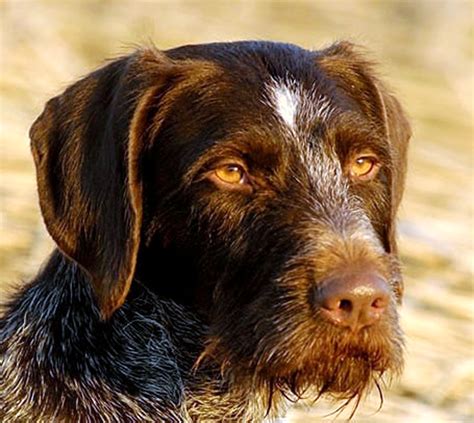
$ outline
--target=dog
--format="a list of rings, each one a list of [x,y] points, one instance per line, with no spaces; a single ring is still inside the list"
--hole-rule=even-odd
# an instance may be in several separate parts
[[[356,403],[386,375],[398,375],[403,367],[403,335],[397,318],[403,287],[396,242],[396,213],[403,193],[410,126],[401,105],[380,80],[359,47],[342,41],[313,52],[285,43],[246,41],[183,46],[163,52],[151,46],[117,59],[96,70],[49,101],[29,132],[35,161],[40,205],[45,224],[57,247],[33,281],[14,294],[4,307],[0,337],[2,421],[148,422],[219,421],[259,421],[283,416],[291,403],[302,398],[315,400],[323,396]]]

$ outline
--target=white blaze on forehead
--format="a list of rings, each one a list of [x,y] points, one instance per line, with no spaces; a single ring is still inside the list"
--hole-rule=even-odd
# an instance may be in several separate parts
[[[330,100],[326,96],[321,94],[318,98],[316,105],[316,114],[319,119],[323,120],[323,121],[328,119],[333,111],[333,107]]]
[[[300,129],[311,127],[315,120],[324,121],[328,120],[334,110],[334,106],[329,98],[325,95],[317,91],[316,86],[306,91],[296,80],[276,80],[272,79],[271,83],[267,85],[267,92],[269,96],[265,102],[271,106],[282,121],[293,133]]]
[[[301,103],[301,99],[299,93],[294,88],[284,84],[279,84],[272,88],[277,113],[283,120],[291,129],[295,129],[296,117],[299,105]]]

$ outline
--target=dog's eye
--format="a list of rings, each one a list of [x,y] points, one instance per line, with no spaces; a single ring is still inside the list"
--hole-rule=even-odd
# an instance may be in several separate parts
[[[373,178],[377,173],[379,167],[378,162],[376,158],[372,156],[358,156],[353,161],[350,166],[350,173],[351,177],[356,179],[363,180],[368,180]]]
[[[216,176],[222,181],[229,184],[241,184],[245,183],[246,175],[245,171],[241,166],[234,164],[228,164],[230,165],[225,165],[218,168],[215,171]]]
[[[228,163],[226,164],[221,164],[216,167],[210,172],[208,172],[206,176],[208,180],[212,181],[219,189],[226,191],[235,191],[249,194],[253,192],[253,185],[249,176],[243,165],[232,163]]]

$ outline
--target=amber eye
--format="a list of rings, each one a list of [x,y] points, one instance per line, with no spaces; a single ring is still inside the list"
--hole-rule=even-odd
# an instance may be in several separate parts
[[[375,176],[377,168],[378,163],[375,157],[369,156],[359,156],[351,163],[350,172],[351,176],[356,178],[365,179],[369,179],[374,176]]]
[[[234,164],[228,164],[230,165],[225,165],[218,168],[215,171],[216,176],[222,181],[229,184],[240,184],[245,183],[245,172],[241,166]]]

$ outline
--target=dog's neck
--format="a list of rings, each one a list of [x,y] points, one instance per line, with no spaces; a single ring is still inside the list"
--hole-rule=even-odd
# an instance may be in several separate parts
[[[272,421],[278,417],[285,414],[289,402],[279,391],[272,394],[271,403],[268,390],[262,387],[256,387],[250,380],[234,389],[230,385],[223,389],[222,385],[228,385],[221,378],[213,376],[204,381],[198,379],[195,384],[190,383],[186,391],[186,408],[191,421],[262,421],[267,419]]]
[[[212,277],[208,277],[205,281],[199,280],[196,269],[200,264],[193,261],[193,252],[188,252],[183,248],[178,248],[171,246],[165,248],[155,244],[140,249],[135,276],[135,283],[139,282],[144,287],[154,294],[161,300],[171,300],[198,315],[201,322],[207,324],[209,318],[208,314],[213,293]],[[160,270],[157,276],[157,269]]]
[[[120,375],[130,388],[138,391],[145,390],[151,401],[155,398],[167,398],[193,421],[260,421],[267,417],[276,417],[287,406],[280,392],[273,393],[270,405],[270,395],[265,385],[254,380],[249,376],[236,382],[231,374],[223,376],[218,366],[211,363],[195,368],[196,361],[204,349],[207,327],[191,308],[153,293],[140,281],[135,281],[124,305],[107,321],[101,320],[100,314],[92,299],[93,294],[86,275],[78,266],[56,250],[43,270],[33,282],[23,300],[31,311],[30,315],[39,317],[27,324],[38,328],[31,332],[54,331],[54,336],[43,337],[49,344],[41,343],[37,345],[39,338],[22,340],[38,350],[39,356],[44,356],[45,349],[57,355],[35,365],[40,366],[45,374],[55,374],[59,372],[79,384],[88,385],[88,366],[98,366],[94,361],[89,363],[90,355],[82,353],[82,346],[99,346],[111,359]],[[51,305],[47,313],[38,314],[34,311],[46,297]],[[74,323],[76,338],[72,341],[65,332]],[[42,273],[47,273],[54,268],[55,277],[43,278]],[[98,387],[94,394],[99,402],[102,394]],[[94,372],[110,372],[107,367]],[[120,374],[122,368],[127,370],[126,374]],[[42,386],[31,388],[42,390]],[[58,389],[62,389],[58,379]]]
[[[209,289],[201,289],[196,278],[191,257],[182,257],[182,249],[179,256],[172,250],[168,249],[157,251],[152,248],[142,250],[140,254],[140,264],[129,301],[133,301],[134,295],[145,295],[153,299],[154,303],[172,305],[174,311],[166,311],[172,314],[180,310],[188,315],[186,321],[196,321],[196,331],[191,345],[183,345],[183,339],[192,339],[176,333],[176,325],[170,329],[170,334],[178,354],[185,383],[186,399],[186,407],[192,421],[220,421],[224,420],[235,421],[260,421],[266,418],[277,418],[287,406],[288,401],[280,391],[270,392],[268,385],[257,380],[251,372],[246,376],[241,375],[237,384],[232,374],[223,375],[218,366],[206,360],[204,365],[196,367],[195,364],[205,347],[209,305],[210,299],[201,293],[213,291]],[[157,281],[153,275],[158,267],[160,271],[160,278],[170,278],[170,280]],[[206,281],[207,285],[213,281]],[[174,319],[175,323],[181,319]],[[192,350],[196,354],[189,354]]]

